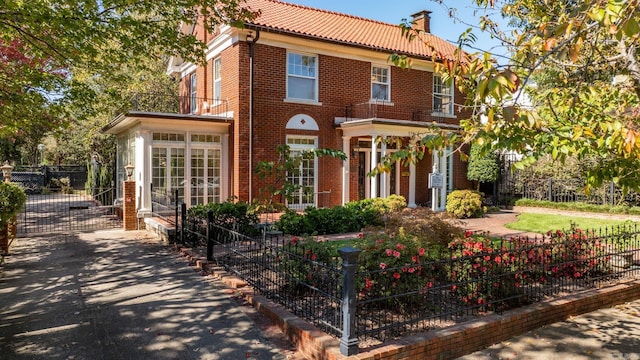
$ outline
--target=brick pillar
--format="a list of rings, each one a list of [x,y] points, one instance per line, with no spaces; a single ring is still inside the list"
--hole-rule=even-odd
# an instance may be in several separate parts
[[[136,185],[135,181],[124,181],[123,186],[124,191],[123,212],[123,223],[125,231],[137,229],[137,217],[135,195],[136,197]]]

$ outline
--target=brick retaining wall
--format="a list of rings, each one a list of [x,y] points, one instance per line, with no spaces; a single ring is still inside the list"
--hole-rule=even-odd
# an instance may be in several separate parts
[[[640,280],[633,280],[606,288],[584,291],[559,299],[549,300],[505,312],[501,314],[492,314],[442,329],[409,336],[393,341],[387,341],[382,345],[349,357],[339,354],[339,340],[322,332],[309,323],[298,318],[282,307],[261,296],[257,295],[248,287],[241,288],[249,303],[274,322],[296,344],[298,351],[313,360],[344,360],[348,359],[367,360],[401,359],[414,360],[436,359],[440,360],[453,359],[477,351],[525,332],[581,314],[635,300],[640,298]],[[210,272],[224,282],[234,287],[243,282],[225,273],[224,270],[206,262],[201,255],[193,253],[192,249],[180,248],[180,252],[195,262],[202,270]]]

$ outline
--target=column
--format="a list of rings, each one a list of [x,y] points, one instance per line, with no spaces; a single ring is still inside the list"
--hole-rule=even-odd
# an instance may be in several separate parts
[[[376,137],[377,136],[373,135],[371,140],[371,152],[370,167],[370,171],[374,171],[377,166],[377,150]],[[377,188],[377,181],[378,175],[370,177],[370,198],[376,198],[378,193]]]
[[[411,160],[409,167],[410,174],[409,177],[409,190],[408,207],[411,208],[416,208],[417,206],[416,201],[415,203],[416,185],[416,167],[415,163]]]
[[[379,197],[383,198],[387,198],[388,180],[389,174],[385,172],[385,173],[380,174],[380,186]],[[387,150],[386,143],[384,135],[382,138],[381,145],[381,153],[380,158],[381,162],[384,159],[387,154]]]
[[[229,165],[230,161],[229,157],[232,152],[229,146],[229,134],[223,134],[221,137],[221,172],[219,181],[221,202],[223,202],[230,198],[230,192],[231,184],[229,174]]]
[[[351,155],[350,144],[351,137],[343,136],[343,149],[342,149],[346,156],[346,158],[343,162],[342,167],[343,165],[342,178],[342,206],[349,202],[350,188],[350,173],[349,171]]]
[[[150,216],[152,211],[151,196],[151,191],[150,187],[151,181],[151,170],[152,136],[152,132],[148,131],[141,131],[136,134],[135,141],[135,169],[132,180],[137,186],[137,198],[136,205],[139,217],[143,217]]]

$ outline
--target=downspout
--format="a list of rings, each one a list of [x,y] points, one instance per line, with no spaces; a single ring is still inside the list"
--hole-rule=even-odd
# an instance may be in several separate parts
[[[248,176],[249,182],[249,197],[248,201],[251,202],[253,199],[253,127],[254,105],[254,49],[255,45],[259,39],[260,35],[260,31],[256,29],[256,33],[255,37],[251,37],[251,41],[249,42],[250,60],[250,85],[249,89],[250,93],[249,132],[249,172]],[[247,40],[249,39],[250,33]]]

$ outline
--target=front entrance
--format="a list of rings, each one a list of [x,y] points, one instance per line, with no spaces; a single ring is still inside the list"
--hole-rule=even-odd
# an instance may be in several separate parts
[[[23,237],[53,233],[65,233],[81,231],[90,231],[122,227],[122,222],[117,213],[117,208],[114,202],[116,197],[115,188],[111,188],[100,191],[94,191],[74,190],[71,194],[66,194],[56,189],[47,189],[45,193],[27,195],[27,201],[22,212],[18,214],[17,223],[17,237]]]
[[[358,151],[358,200],[361,200],[371,198],[371,189],[369,173],[370,159],[370,151]],[[382,175],[378,175],[376,179],[376,189],[378,189],[378,193],[376,197],[386,197],[392,194],[398,194],[397,169],[396,163],[391,165],[390,172]],[[387,181],[388,187],[386,194],[379,194],[381,187],[381,180],[384,175]],[[381,154],[379,151],[377,157],[379,163]]]

